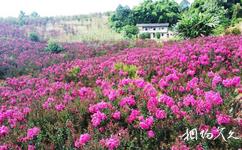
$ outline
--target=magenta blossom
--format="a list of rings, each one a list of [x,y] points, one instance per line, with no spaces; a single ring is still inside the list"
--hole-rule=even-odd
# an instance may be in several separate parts
[[[100,125],[102,121],[106,120],[104,119],[108,119],[107,118],[106,114],[103,113],[99,111],[95,113],[90,117],[92,118],[91,121],[93,126],[96,127]]]
[[[0,150],[8,150],[8,147],[5,143],[4,145],[0,145]]]
[[[32,139],[40,133],[40,129],[38,127],[35,127],[28,129],[27,134],[27,139]]]
[[[28,150],[35,150],[35,146],[33,145],[28,145]]]
[[[121,113],[118,111],[117,111],[113,113],[112,118],[116,120],[120,120],[121,116]]]
[[[223,80],[222,83],[225,87],[233,87],[231,86],[238,87],[240,84],[240,77],[233,77],[235,78]]]
[[[111,136],[110,138],[106,139],[100,141],[101,144],[109,150],[113,150],[118,148],[120,144],[120,142],[119,138],[115,136]]]
[[[183,104],[188,107],[189,106],[195,106],[196,102],[196,99],[195,101],[194,96],[189,94],[189,95],[186,96],[183,100]]]
[[[167,115],[165,111],[163,110],[158,109],[155,114],[155,117],[158,119],[162,119],[166,118]]]
[[[207,91],[209,92],[205,92],[205,100],[208,102],[212,103],[214,105],[220,105],[224,102],[223,101],[221,97],[219,92]]]
[[[230,117],[230,116],[222,114],[217,114],[216,116],[218,124],[220,125],[225,124],[229,124],[231,120]]]
[[[91,136],[87,133],[85,134],[80,135],[80,138],[79,139],[75,141],[75,147],[80,148],[81,147],[91,140]]]
[[[61,104],[57,105],[56,104],[55,109],[58,111],[63,111],[65,109],[65,105]]]
[[[140,111],[138,110],[132,110],[130,115],[129,116],[127,120],[128,123],[132,123],[133,121],[137,119],[140,114]]]
[[[220,132],[219,129],[218,129],[215,127],[214,126],[211,130],[211,132],[213,136],[214,137],[218,136]]]
[[[0,137],[3,136],[7,135],[9,132],[9,128],[3,125],[3,126],[0,127]]]
[[[155,136],[155,135],[154,131],[150,130],[147,132],[148,138],[154,138]]]
[[[218,75],[215,75],[212,81],[212,88],[215,89],[218,83],[222,82],[222,78]]]
[[[139,125],[141,128],[142,129],[147,130],[151,128],[153,124],[154,120],[152,116],[149,117],[143,121],[140,122]]]
[[[136,103],[134,98],[132,97],[126,97],[122,99],[119,103],[120,106],[123,107],[126,105],[130,106],[134,106]]]

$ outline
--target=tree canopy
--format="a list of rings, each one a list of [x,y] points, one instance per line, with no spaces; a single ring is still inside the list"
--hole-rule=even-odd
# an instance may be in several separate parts
[[[171,26],[177,23],[178,19],[180,18],[180,14],[181,10],[180,5],[173,0],[155,0],[157,1],[151,0],[144,0],[142,3],[132,9],[131,9],[127,6],[123,6],[119,5],[113,15],[111,15],[110,20],[111,27],[115,29],[118,33],[119,32],[127,33],[129,38],[130,36],[131,38],[131,34],[137,33],[135,28],[134,26],[137,24],[142,23],[169,23]],[[126,32],[128,31],[132,31],[132,33],[128,33]]]
[[[180,7],[182,11],[185,10],[187,10],[189,8],[190,4],[191,3],[187,0],[182,0],[180,4]]]
[[[178,34],[185,38],[192,38],[205,35],[217,34],[221,34],[221,32],[224,32],[225,28],[232,24],[238,18],[242,16],[241,11],[241,0],[195,0],[192,4],[190,8],[185,12],[183,14],[180,21],[178,22],[177,27]]]

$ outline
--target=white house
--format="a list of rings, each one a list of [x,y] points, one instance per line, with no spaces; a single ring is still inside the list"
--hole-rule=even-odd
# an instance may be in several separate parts
[[[150,35],[151,39],[156,39],[157,37],[158,32],[160,35],[161,40],[163,38],[168,38],[173,36],[173,34],[170,30],[169,32],[168,26],[169,28],[169,23],[160,23],[158,24],[137,24],[137,26],[139,30],[139,35],[145,33],[151,34]]]

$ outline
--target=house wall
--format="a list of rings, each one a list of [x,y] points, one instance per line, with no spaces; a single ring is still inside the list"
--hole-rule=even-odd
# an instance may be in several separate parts
[[[138,27],[139,30],[139,34],[145,33],[149,33],[151,38],[151,39],[155,39],[157,38],[156,35],[158,33],[160,33],[161,37],[160,35],[161,40],[163,38],[168,38],[172,37],[172,33],[168,30],[168,27]]]
[[[159,32],[162,33],[160,32],[167,33],[168,31],[168,27],[139,27],[139,32],[142,33],[148,33]]]

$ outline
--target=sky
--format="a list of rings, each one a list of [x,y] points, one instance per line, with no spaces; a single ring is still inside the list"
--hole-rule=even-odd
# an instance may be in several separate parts
[[[66,16],[83,14],[87,14],[91,13],[100,12],[112,11],[116,9],[116,8],[119,4],[126,5],[130,6],[131,8],[134,6],[139,4],[143,0],[0,0],[0,17],[7,17],[11,16],[16,18],[21,10],[25,12],[26,14],[30,14],[31,12],[35,11],[42,16]],[[177,0],[175,1],[179,2],[182,0]]]

